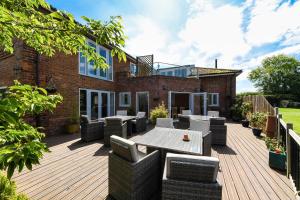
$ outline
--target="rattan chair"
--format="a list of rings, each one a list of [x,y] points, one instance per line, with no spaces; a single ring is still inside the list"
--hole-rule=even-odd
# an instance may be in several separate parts
[[[118,137],[112,135],[111,140],[112,151],[109,154],[109,162],[108,183],[109,195],[116,200],[143,200],[154,199],[153,197],[159,194],[160,176],[160,161],[159,152],[155,151],[147,155],[140,152],[138,152],[137,148],[134,142]]]
[[[104,121],[96,120],[89,120],[88,117],[89,116],[83,115],[80,118],[80,124],[81,130],[80,128],[81,136],[81,140],[86,142],[93,141],[91,140],[103,139],[104,135]]]
[[[118,118],[111,118],[107,117],[106,119],[105,117],[104,134],[104,145],[106,146],[110,146],[110,137],[111,135],[115,135],[119,136],[123,138],[127,138],[127,122],[123,122],[122,119]]]
[[[190,126],[190,116],[181,114],[178,115],[178,121],[179,119],[177,126],[178,129],[188,129]]]
[[[218,118],[211,118],[210,121],[210,130],[212,133],[212,144],[215,145],[226,145],[227,141],[227,126],[225,124],[225,118],[220,117]]]
[[[137,133],[145,131],[147,127],[147,123],[146,112],[138,112],[135,120],[131,120],[132,124],[133,132],[139,132]]]
[[[182,115],[192,115],[192,114],[191,110],[182,110]]]
[[[156,121],[156,127],[172,128],[174,128],[173,119],[171,118],[157,118]]]
[[[162,182],[162,199],[165,200],[220,200],[222,199],[222,186],[217,179],[217,175],[219,167],[219,161],[217,158],[201,156],[197,156],[174,154],[168,153],[166,157],[165,165]]]
[[[212,138],[212,134],[210,130],[210,121],[208,120],[192,120],[191,118],[190,123],[190,130],[199,131],[203,132],[202,133],[203,145],[203,155],[207,156],[211,156],[211,152]]]
[[[208,114],[206,115],[213,117],[219,117],[219,111],[208,111]]]

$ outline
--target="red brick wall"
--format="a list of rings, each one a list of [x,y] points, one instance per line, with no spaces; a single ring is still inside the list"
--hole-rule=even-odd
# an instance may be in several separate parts
[[[71,116],[74,110],[74,106],[78,108],[79,104],[79,88],[100,90],[115,91],[116,109],[124,109],[119,107],[119,92],[131,92],[131,104],[135,111],[136,99],[136,92],[149,91],[149,100],[150,110],[162,102],[168,103],[168,91],[187,92],[216,92],[220,94],[220,107],[214,109],[220,110],[224,114],[228,114],[232,99],[235,95],[235,76],[204,77],[200,80],[196,79],[188,79],[176,77],[157,76],[145,77],[129,77],[129,63],[135,61],[129,58],[126,62],[119,62],[115,56],[114,61],[114,81],[106,81],[86,76],[79,75],[78,70],[78,55],[71,55],[67,56],[62,53],[58,53],[54,56],[50,58],[45,56],[40,56],[37,61],[37,56],[36,52],[20,43],[17,47],[14,55],[0,59],[0,73],[5,75],[0,77],[0,85],[10,85],[14,79],[18,79],[23,83],[36,84],[36,65],[38,61],[39,65],[39,82],[41,87],[46,87],[48,81],[51,77],[58,91],[64,98],[64,102],[55,110],[53,114],[47,114],[42,116],[42,126],[46,127],[47,134],[56,134],[64,132],[63,126]]]

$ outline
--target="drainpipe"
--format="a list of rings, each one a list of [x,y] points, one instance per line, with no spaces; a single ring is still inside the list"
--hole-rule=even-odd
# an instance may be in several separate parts
[[[215,59],[215,69],[219,68],[218,67],[218,61],[219,60]]]
[[[35,83],[38,88],[40,85],[40,75],[39,71],[40,65],[40,55],[37,51],[36,57],[35,70]],[[35,119],[36,127],[40,127],[41,125],[41,121],[39,113],[38,115],[35,115]]]

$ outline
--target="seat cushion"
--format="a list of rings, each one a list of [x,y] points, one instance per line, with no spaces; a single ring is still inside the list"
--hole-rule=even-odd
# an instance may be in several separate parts
[[[166,157],[166,175],[168,178],[189,180],[191,181],[208,182],[216,182],[218,170],[219,168],[219,162],[218,158],[203,156],[197,156],[181,154],[176,154],[168,153]]]
[[[146,113],[144,112],[138,112],[136,116],[138,117],[136,118],[141,118],[145,117]]]
[[[182,114],[185,115],[191,115],[192,114],[191,110],[182,110]]]
[[[126,160],[130,162],[137,162],[139,159],[139,157],[136,144],[132,141],[125,139],[114,135],[110,137],[112,150],[113,150],[113,153]]]

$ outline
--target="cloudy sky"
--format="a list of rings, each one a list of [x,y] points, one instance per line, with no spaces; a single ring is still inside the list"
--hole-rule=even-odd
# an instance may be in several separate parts
[[[124,20],[125,31],[128,37],[126,51],[135,56],[153,54],[155,62],[165,62],[177,64],[195,64],[200,67],[214,67],[214,58],[218,58],[219,68],[230,68],[243,69],[243,73],[237,79],[237,92],[256,90],[247,78],[250,70],[258,66],[264,57],[282,53],[289,54],[300,58],[300,1],[292,0],[178,0],[49,0],[48,2],[57,8],[71,12],[80,22],[80,16],[87,16],[96,19],[106,20],[113,15],[121,15]]]

